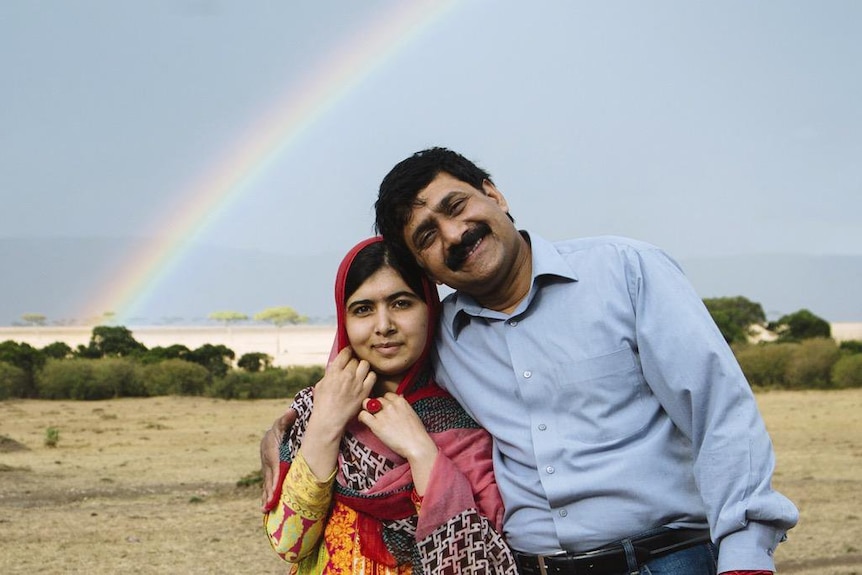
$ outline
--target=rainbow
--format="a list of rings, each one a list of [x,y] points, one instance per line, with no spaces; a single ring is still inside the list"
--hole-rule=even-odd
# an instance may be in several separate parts
[[[79,317],[93,320],[111,314],[114,320],[123,323],[131,319],[153,293],[179,266],[198,238],[232,206],[236,200],[253,189],[252,183],[266,171],[321,118],[371,75],[453,7],[457,0],[412,0],[395,3],[395,7],[377,21],[372,29],[362,29],[356,36],[336,48],[300,84],[298,89],[289,90],[274,109],[262,115],[247,137],[237,139],[229,152],[184,193],[179,206],[171,209],[171,216],[160,222],[161,234],[127,257],[124,264],[103,283],[100,291],[90,298]]]

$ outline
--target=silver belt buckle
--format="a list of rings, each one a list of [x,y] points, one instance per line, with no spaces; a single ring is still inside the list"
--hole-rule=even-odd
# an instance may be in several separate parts
[[[547,571],[545,563],[545,557],[541,555],[537,555],[537,561],[539,568],[540,575],[547,575]]]

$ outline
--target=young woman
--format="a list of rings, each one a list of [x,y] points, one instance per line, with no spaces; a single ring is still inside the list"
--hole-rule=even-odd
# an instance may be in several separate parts
[[[512,555],[499,532],[504,512],[492,471],[490,436],[474,422],[450,396],[433,383],[427,360],[435,329],[439,302],[436,289],[416,266],[398,260],[378,237],[357,244],[342,261],[336,279],[337,336],[324,378],[313,387],[299,391],[292,405],[298,417],[281,446],[281,475],[275,495],[267,505],[264,524],[272,546],[281,557],[294,564],[291,574],[420,574],[435,575],[464,573],[517,574]]]

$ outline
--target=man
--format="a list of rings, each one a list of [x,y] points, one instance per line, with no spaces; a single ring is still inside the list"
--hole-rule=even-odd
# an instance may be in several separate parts
[[[644,564],[650,572],[680,575],[774,571],[773,550],[798,519],[795,506],[770,486],[775,454],[748,383],[701,301],[674,262],[654,246],[622,238],[589,238],[553,243],[515,228],[505,199],[486,172],[453,151],[435,147],[415,154],[395,166],[382,182],[376,206],[376,228],[389,242],[411,253],[430,277],[457,290],[444,301],[435,362],[437,380],[495,437],[495,473],[506,507],[504,531],[524,573],[637,573]]]

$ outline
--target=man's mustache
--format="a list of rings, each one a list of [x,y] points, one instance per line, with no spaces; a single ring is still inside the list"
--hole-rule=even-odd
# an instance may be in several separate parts
[[[446,266],[453,271],[458,271],[463,265],[476,243],[491,232],[490,227],[485,223],[479,223],[462,234],[461,241],[457,244],[451,247],[445,260]]]

